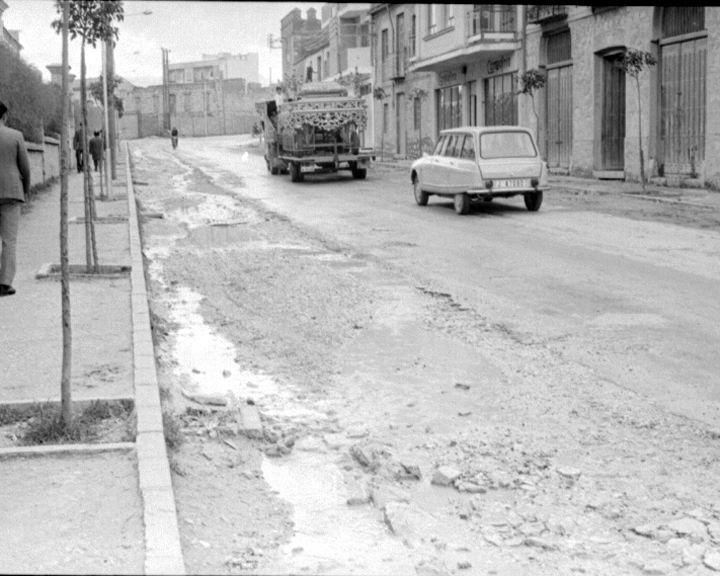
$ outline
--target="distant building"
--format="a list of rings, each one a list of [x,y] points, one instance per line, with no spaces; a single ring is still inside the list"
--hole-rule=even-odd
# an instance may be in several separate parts
[[[301,66],[296,68],[296,64],[301,61],[306,52],[305,46],[307,42],[313,40],[321,30],[321,21],[317,18],[315,9],[307,9],[307,19],[303,19],[300,9],[295,8],[284,17],[281,21],[282,67],[283,78],[294,74],[304,79],[305,70]]]
[[[218,54],[202,54],[202,60],[182,63],[173,63],[168,65],[168,80],[170,84],[204,82],[219,79],[243,79],[247,84],[260,82],[259,67],[259,55],[255,53],[233,55],[229,53],[220,53]]]
[[[0,0],[0,41],[11,48],[14,51],[19,54],[23,47],[20,43],[19,39],[20,35],[20,31],[14,30],[9,30],[5,28],[3,20],[3,12],[9,8],[7,3],[3,0]]]

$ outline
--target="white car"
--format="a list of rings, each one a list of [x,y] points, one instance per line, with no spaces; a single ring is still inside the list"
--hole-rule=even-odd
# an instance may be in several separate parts
[[[544,190],[548,189],[548,165],[542,160],[531,132],[527,128],[511,126],[495,126],[491,127],[466,127],[449,129],[441,132],[433,152],[415,161],[411,167],[411,179],[417,204],[421,206],[427,205],[429,196],[434,195],[453,198],[455,210],[458,214],[468,214],[472,200],[490,200],[496,197],[510,197],[523,194],[527,210],[537,211],[542,203]]]

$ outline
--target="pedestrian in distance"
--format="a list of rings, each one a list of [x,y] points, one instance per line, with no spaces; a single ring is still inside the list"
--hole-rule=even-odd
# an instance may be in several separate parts
[[[31,180],[30,166],[26,147],[22,133],[6,126],[8,118],[8,108],[0,101],[0,247],[0,297],[13,295],[16,291],[12,286],[16,270],[16,244],[22,204],[29,193]]]
[[[77,172],[80,173],[83,171],[83,125],[81,121],[78,129],[75,132],[73,140],[73,147],[75,151]]]
[[[171,131],[171,140],[173,148],[174,150],[177,146],[178,142],[178,135],[179,135],[178,131],[176,127],[173,127]]]
[[[101,136],[99,131],[94,131],[94,137],[90,141],[89,146],[90,154],[93,160],[94,166],[94,170],[98,171],[102,163],[103,158],[104,144],[104,140]]]

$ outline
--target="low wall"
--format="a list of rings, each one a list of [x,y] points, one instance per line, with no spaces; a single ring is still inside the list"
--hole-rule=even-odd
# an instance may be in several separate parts
[[[60,176],[60,141],[47,137],[44,140],[44,145],[28,142],[26,144],[31,170],[31,185],[34,187]]]

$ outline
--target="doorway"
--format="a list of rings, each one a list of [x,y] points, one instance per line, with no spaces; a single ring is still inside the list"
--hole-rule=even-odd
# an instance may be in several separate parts
[[[618,53],[603,58],[603,95],[601,126],[601,170],[606,171],[624,171],[624,149],[626,120],[625,115],[625,103],[626,99],[625,84],[625,74],[616,64],[622,57],[622,53]]]
[[[406,126],[405,93],[397,93],[396,98],[396,154],[402,157],[405,157],[406,151]]]

